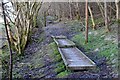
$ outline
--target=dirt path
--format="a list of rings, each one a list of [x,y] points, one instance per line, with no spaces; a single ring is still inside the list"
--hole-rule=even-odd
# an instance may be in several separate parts
[[[64,35],[68,37],[70,37],[74,34],[72,33],[71,33],[69,28],[67,29],[65,24],[57,23],[59,24],[51,25],[48,26],[42,29],[44,30],[43,32],[45,33],[42,33],[41,29],[39,29],[35,32],[36,33],[32,35],[32,41],[30,44],[29,42],[25,51],[25,55],[26,54],[24,58],[16,63],[14,66],[14,72],[15,76],[18,72],[20,74],[16,76],[18,76],[24,78],[32,78],[37,77],[41,79],[42,78],[49,78],[54,77],[58,74],[52,70],[54,70],[56,66],[55,67],[55,63],[52,58],[51,60],[50,54],[47,53],[47,48],[46,46],[51,42],[52,42],[51,34],[52,35]],[[44,40],[42,42],[38,42],[35,40],[39,40],[41,37],[41,33],[44,35],[42,35]]]
[[[44,28],[43,27],[44,33],[44,35],[42,35],[44,40],[41,42],[36,41],[38,42],[35,41],[38,40],[41,38],[41,31],[42,33],[41,29],[37,29],[39,30],[35,32],[36,33],[32,35],[32,42],[28,44],[28,45],[25,51],[26,55],[21,61],[17,60],[19,61],[14,65],[14,72],[15,70],[14,74],[18,74],[19,73],[19,75],[17,75],[17,76],[25,78],[36,78],[36,77],[41,79],[44,78],[52,78],[56,77],[57,73],[55,71],[54,73],[55,66],[56,68],[55,64],[56,64],[50,56],[50,55],[52,55],[47,53],[47,49],[46,46],[51,42],[52,42],[51,34],[52,35],[56,36],[59,35],[63,35],[68,37],[69,38],[70,38],[79,32],[72,30],[75,29],[68,26],[67,27],[65,23],[60,23],[56,24],[51,24]],[[100,58],[100,59],[96,57],[97,58],[94,58],[94,60],[98,67],[96,70],[74,72],[67,76],[69,78],[98,78],[102,77],[104,78],[108,78],[112,76],[111,69],[108,65],[107,66],[106,59],[104,58]],[[91,59],[92,58],[96,56],[92,53],[88,55]]]
[[[77,32],[73,30],[72,31],[73,27],[67,26],[66,23],[61,22],[57,24],[52,25],[54,24],[51,24],[46,27],[44,27],[45,34],[46,36],[46,40],[49,40],[51,41],[50,37],[52,36],[50,35],[56,36],[63,35],[68,37],[66,38],[70,38],[74,36]],[[46,41],[48,42],[50,41]]]

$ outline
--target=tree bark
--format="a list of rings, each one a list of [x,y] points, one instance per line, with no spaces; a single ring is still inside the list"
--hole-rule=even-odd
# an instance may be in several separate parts
[[[12,80],[12,67],[13,69],[12,62],[12,53],[11,44],[8,31],[7,26],[7,24],[6,20],[8,20],[6,18],[4,6],[4,3],[2,1],[2,7],[4,20],[6,32],[8,42],[8,46],[9,48],[10,54],[9,67],[9,80]]]
[[[70,14],[70,18],[72,21],[72,12],[71,1],[69,0],[69,4]]]
[[[103,18],[104,18],[104,14],[102,5],[98,2],[97,3],[101,12]]]
[[[119,18],[119,7],[118,2],[119,4],[118,0],[115,1],[116,9],[116,20],[120,19]]]
[[[95,30],[95,24],[93,16],[92,11],[89,5],[88,7],[91,17],[92,24],[93,26],[93,30]]]
[[[46,28],[46,12],[44,12],[44,25]]]
[[[80,20],[80,12],[78,11],[80,11],[79,7],[79,3],[77,1],[76,3],[76,12],[77,20]]]
[[[104,10],[105,18],[105,22],[106,32],[109,32],[108,22],[107,9],[107,5],[106,0],[104,2]]]
[[[29,37],[30,39],[30,35],[32,30],[36,25],[37,24],[36,21],[37,17],[36,17],[38,14],[40,7],[41,9],[41,4],[39,1],[38,3],[34,2],[15,2],[12,0],[12,5],[13,3],[14,12],[17,14],[13,17],[15,17],[14,32],[12,35],[11,37],[11,35],[9,36],[11,39],[11,43],[15,51],[21,55],[24,55],[23,52],[28,40]],[[10,16],[9,14],[8,16]],[[16,40],[13,40],[14,39]]]
[[[88,0],[86,0],[85,11],[86,20],[85,21],[86,26],[85,33],[85,43],[88,43]]]

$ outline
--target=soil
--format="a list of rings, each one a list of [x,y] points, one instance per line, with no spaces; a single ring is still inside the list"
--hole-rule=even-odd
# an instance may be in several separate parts
[[[25,50],[25,58],[23,58],[23,60],[15,64],[15,68],[18,68],[19,63],[28,63],[32,62],[32,57],[36,55],[36,52],[42,50],[40,51],[44,51],[43,54],[44,55],[39,58],[42,60],[40,60],[43,64],[44,65],[36,68],[31,69],[27,66],[23,65],[25,66],[20,67],[18,72],[24,77],[22,78],[33,78],[38,76],[39,79],[48,78],[55,78],[57,74],[54,70],[56,66],[54,65],[56,64],[50,56],[49,55],[51,54],[47,54],[46,50],[46,45],[47,45],[52,42],[54,41],[52,40],[51,35],[57,36],[58,35],[62,35],[66,36],[70,39],[79,32],[71,31],[71,28],[66,26],[66,24],[62,22],[59,23],[55,24],[51,24],[43,28],[43,31],[41,31],[41,28],[36,31],[35,32],[32,36],[32,42],[29,42]],[[71,71],[73,72],[69,75],[65,77],[67,78],[97,78],[95,79],[102,78],[108,78],[117,77],[112,73],[112,69],[107,63],[107,61],[105,57],[99,58],[97,54],[99,53],[97,53],[92,52],[94,53],[85,54],[95,62],[97,66],[95,70],[76,71]],[[39,39],[42,32],[44,32],[44,39],[46,39],[41,42],[36,42],[35,39]],[[83,52],[84,50],[84,48],[78,48],[81,49]]]

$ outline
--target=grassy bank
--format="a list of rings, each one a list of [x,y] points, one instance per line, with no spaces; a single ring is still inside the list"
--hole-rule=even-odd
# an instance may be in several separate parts
[[[84,50],[87,54],[92,53],[96,53],[100,56],[98,57],[106,57],[107,61],[108,59],[108,64],[109,64],[113,67],[115,71],[117,71],[118,61],[117,62],[118,56],[118,46],[117,37],[117,33],[116,31],[118,30],[113,30],[116,26],[112,27],[111,26],[112,30],[112,31],[108,33],[106,33],[104,27],[102,27],[94,31],[90,29],[89,30],[89,35],[88,40],[89,40],[87,44],[85,44],[85,34],[84,32],[80,32],[79,34],[74,36],[72,39],[76,44],[79,48],[80,47],[84,48]]]
[[[53,62],[57,63],[55,65],[54,73],[55,71],[57,73],[56,77],[59,78],[63,78],[70,74],[72,72],[68,70],[67,70],[65,65],[58,50],[56,45],[55,42],[51,43],[50,42],[49,47],[50,49],[48,51],[53,54],[50,55],[53,60]]]

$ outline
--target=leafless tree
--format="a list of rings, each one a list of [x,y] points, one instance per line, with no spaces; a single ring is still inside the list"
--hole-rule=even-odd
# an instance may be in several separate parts
[[[85,14],[86,18],[85,23],[86,24],[85,27],[86,25],[85,33],[86,31],[85,36],[85,43],[88,43],[88,0],[86,0],[86,4],[85,7],[86,5],[85,10]]]
[[[89,5],[88,7],[90,14],[93,27],[93,30],[95,30],[95,24],[92,11]]]
[[[118,6],[119,1],[117,0],[115,1],[116,9],[116,20],[120,19],[119,18],[119,4]]]
[[[104,2],[104,9],[105,19],[105,23],[106,31],[109,32],[108,24],[108,20],[107,9],[107,4],[106,0]]]
[[[15,28],[14,29],[14,34],[12,31],[10,27],[10,24],[8,24],[12,22],[11,21],[7,23],[8,25],[8,31],[11,43],[16,51],[18,52],[16,53],[22,54],[22,52],[23,52],[27,42],[30,35],[30,33],[32,29],[32,28],[36,26],[36,21],[39,10],[41,6],[41,2],[16,2],[13,0],[12,1],[13,6],[15,13],[15,19],[14,24],[13,24]],[[6,15],[10,17],[10,15],[8,14]],[[9,19],[10,21],[10,18]]]

